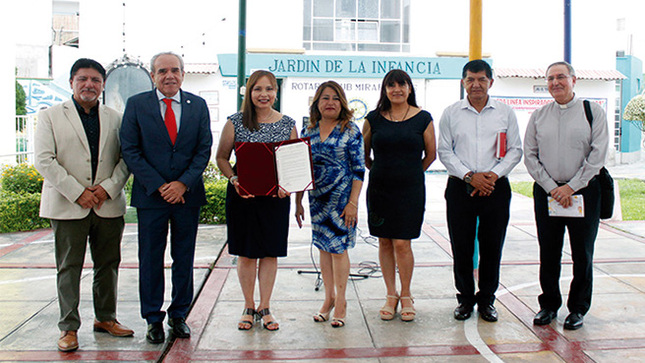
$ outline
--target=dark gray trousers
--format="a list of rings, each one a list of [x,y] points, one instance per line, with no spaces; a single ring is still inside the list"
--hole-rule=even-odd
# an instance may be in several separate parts
[[[121,258],[120,245],[124,227],[124,217],[110,218],[101,218],[92,211],[87,217],[79,220],[51,220],[55,241],[55,254],[57,270],[57,289],[60,312],[60,317],[58,325],[60,330],[78,330],[81,323],[80,315],[78,309],[80,298],[80,282],[86,251],[87,243],[89,239],[91,257],[94,265],[93,288],[93,297],[95,318],[100,321],[107,321],[116,319],[116,308],[118,273],[118,269]]]

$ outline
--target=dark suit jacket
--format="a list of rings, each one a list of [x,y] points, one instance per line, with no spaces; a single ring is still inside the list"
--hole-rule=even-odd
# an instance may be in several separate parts
[[[156,89],[130,97],[127,102],[120,133],[123,158],[134,176],[131,205],[138,208],[162,208],[170,206],[161,196],[157,189],[165,183],[179,181],[185,184],[188,188],[184,196],[186,206],[196,207],[206,204],[202,174],[210,159],[212,140],[209,113],[206,103],[201,97],[180,90],[182,106],[180,126],[175,144],[172,144],[161,114]]]

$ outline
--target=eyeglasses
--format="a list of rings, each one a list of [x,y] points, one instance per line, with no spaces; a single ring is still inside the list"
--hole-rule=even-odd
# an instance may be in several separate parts
[[[559,81],[563,81],[566,79],[572,77],[569,75],[560,74],[556,76],[550,76],[546,78],[546,82],[549,83],[553,82],[555,80]]]

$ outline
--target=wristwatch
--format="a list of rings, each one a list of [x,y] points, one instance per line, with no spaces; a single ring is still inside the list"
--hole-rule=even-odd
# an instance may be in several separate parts
[[[464,181],[465,182],[469,184],[472,182],[472,175],[475,174],[471,171],[465,175],[463,179]]]

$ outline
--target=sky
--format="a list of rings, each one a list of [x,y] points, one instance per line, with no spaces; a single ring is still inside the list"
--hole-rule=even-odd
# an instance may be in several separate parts
[[[217,53],[232,53],[236,51],[238,0],[204,0],[157,0],[153,2],[144,0],[81,0],[81,13],[94,12],[92,17],[81,17],[81,29],[97,28],[99,33],[91,36],[102,41],[88,46],[87,41],[83,47],[87,56],[94,56],[103,62],[109,62],[125,47],[126,52],[147,62],[150,56],[163,49],[189,54],[198,62],[215,62]],[[534,67],[556,57],[561,57],[563,0],[483,0],[484,17],[483,24],[483,52],[492,54],[496,63],[508,67],[518,64]],[[645,0],[572,0],[574,63],[579,62],[584,69],[589,64],[602,64],[602,68],[613,67],[613,55],[606,56],[604,60],[593,59],[594,49],[598,44],[610,42],[645,61]],[[247,0],[248,47],[279,48],[299,48],[298,33],[288,39],[272,36],[274,24],[299,18],[302,7],[300,0],[276,1]],[[468,0],[427,0],[422,2],[424,9],[421,15],[412,14],[420,21],[426,20],[450,31],[428,34],[415,34],[416,38],[429,39],[438,52],[444,50],[468,51]],[[14,13],[4,15],[15,35],[14,41],[19,44],[47,44],[51,38],[51,30],[37,24],[47,24],[47,18],[33,9],[52,4],[50,0],[24,0],[16,3]],[[301,6],[282,6],[280,19],[269,19],[263,14],[282,3]],[[617,31],[619,17],[622,30]],[[431,51],[423,56],[435,56]],[[105,59],[101,59],[101,52],[105,52]]]

